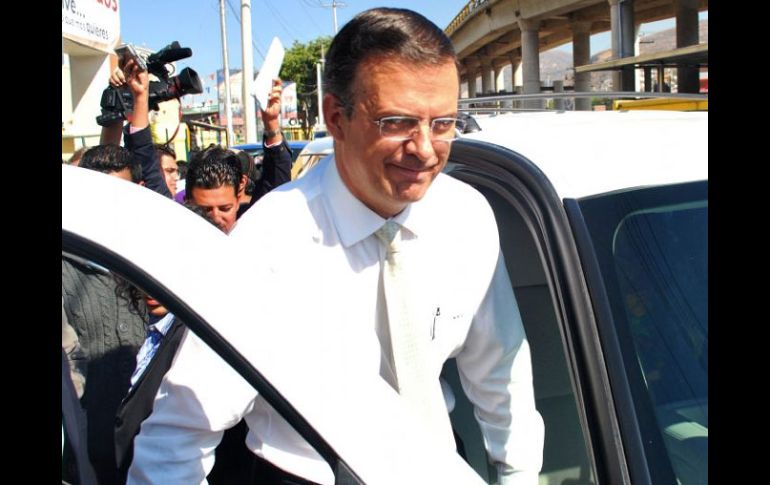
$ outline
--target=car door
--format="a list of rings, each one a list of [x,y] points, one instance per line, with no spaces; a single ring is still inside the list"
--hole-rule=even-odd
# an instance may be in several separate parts
[[[126,279],[161,302],[250,384],[324,459],[335,476],[335,483],[478,483],[478,476],[457,455],[433,444],[431,436],[403,405],[397,395],[385,382],[351,381],[335,378],[335,369],[326,367],[326,362],[293,352],[296,348],[313,343],[302,342],[302,336],[284,334],[282,329],[270,326],[268,311],[254,311],[269,298],[270,282],[256,279],[242,256],[248,248],[233,245],[227,236],[182,206],[142,187],[98,173],[74,167],[62,166],[62,252],[91,260]],[[243,338],[245,325],[258,326],[260,338]],[[306,398],[309,385],[320,390],[313,400]],[[173,257],[168,257],[167,247],[176,248]]]

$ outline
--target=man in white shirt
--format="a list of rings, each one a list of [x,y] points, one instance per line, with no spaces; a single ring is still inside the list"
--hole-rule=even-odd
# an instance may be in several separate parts
[[[327,55],[323,108],[328,130],[335,139],[335,152],[303,178],[279,188],[262,198],[240,221],[230,238],[250,243],[256,254],[265,255],[265,275],[273,275],[271,297],[280,298],[281,291],[290,288],[304,299],[273,324],[304,337],[315,336],[317,344],[306,351],[337,362],[343,371],[385,380],[411,404],[402,385],[414,377],[398,370],[404,339],[395,323],[392,294],[385,291],[385,268],[393,265],[394,251],[378,234],[383,226],[396,222],[398,253],[407,258],[410,287],[408,311],[412,341],[420,350],[418,371],[436,390],[444,361],[455,356],[465,392],[474,405],[489,456],[500,474],[499,484],[536,484],[542,462],[543,422],[535,408],[529,348],[500,249],[494,214],[483,196],[469,186],[443,174],[455,132],[464,123],[457,119],[458,73],[453,46],[442,30],[420,15],[408,10],[381,8],[360,13],[337,34]],[[243,417],[251,429],[246,446],[274,466],[269,480],[256,476],[258,483],[334,483],[334,475],[318,454],[239,377],[193,336],[187,337],[162,385],[151,414],[136,441],[129,483],[199,483],[213,464],[212,450],[225,430]],[[447,418],[429,424],[444,436],[452,436]],[[305,347],[291,350],[302,356]],[[195,406],[184,399],[196,398]]]

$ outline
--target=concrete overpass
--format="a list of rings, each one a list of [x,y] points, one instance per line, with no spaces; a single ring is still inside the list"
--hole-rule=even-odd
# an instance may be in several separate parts
[[[461,71],[462,82],[467,82],[469,98],[502,90],[502,70],[510,64],[514,73],[521,66],[522,75],[521,94],[540,93],[539,53],[572,42],[573,46],[573,64],[576,68],[590,63],[590,35],[611,31],[613,60],[633,56],[635,39],[640,24],[676,17],[677,47],[698,44],[698,12],[708,10],[708,0],[471,0],[444,30],[453,42],[462,66]],[[697,93],[699,88],[698,67],[684,66],[678,70],[679,92]],[[634,91],[634,73],[633,66],[619,68],[613,79],[613,91]],[[589,91],[589,72],[575,72],[575,91]],[[589,99],[576,100],[576,109],[590,109]],[[482,92],[477,93],[475,80],[481,76]],[[538,107],[536,102],[529,101],[530,107]]]

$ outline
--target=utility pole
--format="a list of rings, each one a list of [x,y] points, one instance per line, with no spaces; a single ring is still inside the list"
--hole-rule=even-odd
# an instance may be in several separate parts
[[[225,91],[225,106],[226,128],[226,143],[228,147],[234,142],[234,138],[232,120],[231,95],[230,90],[230,81],[227,48],[227,43],[225,19],[225,8],[224,4],[225,0],[219,0],[220,10],[220,20],[222,41],[223,57],[223,63]]]
[[[251,0],[241,0],[241,33],[242,55],[242,95],[241,95],[243,114],[245,141],[247,143],[257,143],[256,116],[255,98],[251,95],[254,76],[252,40],[251,17]]]
[[[315,131],[326,131],[325,123],[323,113],[323,92],[322,88],[323,74],[323,68],[325,61],[323,43],[321,43],[321,57],[316,65],[317,75],[317,86],[318,108],[318,124]]]
[[[332,0],[331,4],[323,5],[321,6],[327,8],[332,7],[333,17],[334,33],[336,34],[338,30],[337,18],[336,7],[346,7],[347,5],[343,3],[336,0]]]

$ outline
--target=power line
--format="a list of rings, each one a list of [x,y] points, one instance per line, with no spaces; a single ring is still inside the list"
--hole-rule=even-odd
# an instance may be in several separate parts
[[[309,0],[302,0],[302,3],[311,8],[319,8],[323,7],[323,6],[319,0],[317,4],[315,4]]]
[[[302,9],[302,10],[312,23],[318,31],[322,31],[323,30],[315,21],[308,11],[304,9]],[[310,2],[310,0],[302,0],[302,3],[308,7],[313,8],[321,8],[320,1],[319,2],[319,3],[315,5]]]
[[[265,4],[273,14],[274,17],[278,22],[287,34],[288,38],[294,39],[294,34],[291,33],[290,29],[287,25],[285,20],[280,13],[280,11],[275,9],[272,4],[269,0],[265,0]]]
[[[237,22],[241,25],[241,21],[240,17],[236,12],[232,5],[231,6],[230,0],[226,0],[226,2]],[[260,56],[264,63],[265,57],[264,55],[252,39],[252,45],[256,51]]]

